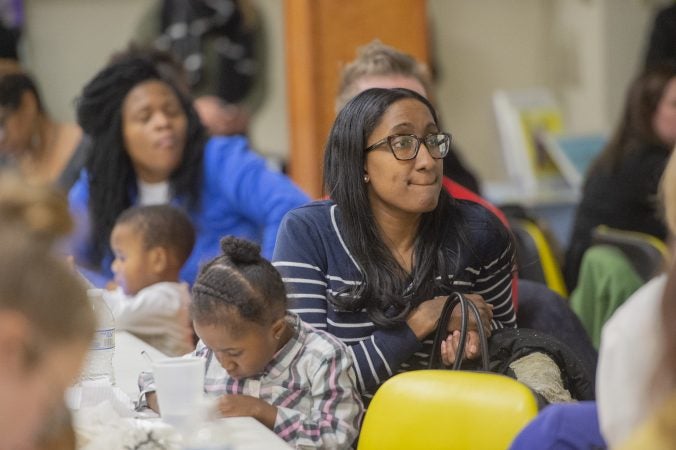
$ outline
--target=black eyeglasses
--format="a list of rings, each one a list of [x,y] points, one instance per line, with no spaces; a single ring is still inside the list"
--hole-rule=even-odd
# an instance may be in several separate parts
[[[364,151],[368,152],[386,143],[394,157],[398,160],[410,160],[417,157],[421,142],[424,142],[427,149],[431,156],[435,159],[442,159],[448,154],[451,142],[451,135],[447,133],[431,133],[421,138],[412,134],[396,134],[388,136],[365,149]]]

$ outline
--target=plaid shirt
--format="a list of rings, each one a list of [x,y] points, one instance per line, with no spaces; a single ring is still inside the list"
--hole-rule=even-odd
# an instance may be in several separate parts
[[[352,360],[346,347],[339,340],[325,332],[315,329],[301,321],[294,313],[288,313],[287,318],[294,330],[294,334],[287,344],[277,352],[262,374],[254,377],[239,379],[231,378],[207,347],[200,341],[191,355],[206,358],[205,390],[208,395],[241,394],[259,398],[277,407],[277,415],[273,431],[295,448],[314,448],[339,449],[352,447],[357,437],[363,411],[363,407],[357,387]],[[152,373],[142,373],[138,384],[143,392],[154,391]]]

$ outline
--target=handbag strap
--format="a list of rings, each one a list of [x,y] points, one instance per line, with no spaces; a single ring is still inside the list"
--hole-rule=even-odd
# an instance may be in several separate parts
[[[468,312],[471,312],[474,316],[478,325],[478,331],[480,343],[482,368],[480,369],[484,371],[489,371],[488,348],[488,344],[484,329],[481,325],[481,317],[478,309],[474,303],[466,299],[463,294],[454,291],[446,300],[441,312],[428,364],[428,369],[434,369],[437,365],[441,366],[440,361],[441,343],[445,340],[448,335],[446,330],[452,312],[456,305],[460,304],[461,312],[461,319],[459,347],[459,352],[452,366],[452,370],[460,370],[465,354],[465,349],[468,331]]]
[[[477,330],[479,337],[481,354],[482,368],[483,371],[489,371],[489,358],[488,339],[487,337],[481,321],[481,316],[477,306],[472,302],[465,299],[463,295],[463,298],[467,303],[470,309],[473,313],[475,318],[478,325]]]
[[[428,364],[428,369],[434,369],[441,365],[440,360],[441,342],[446,339],[447,335],[446,328],[450,318],[451,312],[460,301],[459,298],[451,294],[446,299],[441,312],[434,338]]]

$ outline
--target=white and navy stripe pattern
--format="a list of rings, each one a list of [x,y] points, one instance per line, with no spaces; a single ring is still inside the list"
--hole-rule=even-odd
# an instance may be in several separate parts
[[[420,343],[406,324],[387,329],[375,327],[365,311],[353,312],[336,310],[327,300],[327,294],[336,295],[345,288],[360,283],[361,273],[357,263],[345,245],[341,232],[339,211],[332,201],[319,201],[296,209],[287,214],[280,228],[272,263],[282,275],[288,292],[289,308],[314,327],[327,331],[348,345],[352,353],[362,394],[368,399],[381,383],[397,372],[424,367],[429,357],[431,339]],[[481,294],[487,302],[494,305],[493,328],[516,327],[511,288],[514,252],[509,235],[484,207],[470,202],[457,201],[453,212],[462,214],[468,228],[467,236],[473,247],[472,251],[466,251],[461,257],[459,274],[455,280],[452,274],[447,274],[460,292]],[[448,244],[452,248],[458,247],[456,242]],[[439,292],[435,295],[444,295],[450,292]]]
[[[231,378],[212,353],[200,340],[192,356],[206,358],[205,390],[208,395],[219,396],[226,394],[237,394],[253,396],[277,407],[277,416],[273,431],[294,448],[320,448],[335,449],[350,448],[356,439],[363,414],[363,406],[357,387],[351,358],[347,348],[333,336],[314,329],[301,321],[295,314],[289,313],[288,318],[294,329],[294,336],[273,358],[263,373],[258,376],[242,379]],[[152,373],[144,373],[140,376],[139,387],[146,392],[155,391]]]

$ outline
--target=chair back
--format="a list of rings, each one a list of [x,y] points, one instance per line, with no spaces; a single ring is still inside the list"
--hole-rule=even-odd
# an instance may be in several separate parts
[[[542,283],[566,299],[568,294],[560,266],[548,241],[540,227],[533,220],[526,218],[510,218],[511,230],[515,238],[517,264],[520,278],[526,279]]]
[[[645,233],[615,229],[604,225],[595,228],[592,232],[592,245],[610,245],[620,250],[627,258],[643,281],[647,281],[659,273],[664,269],[668,256],[668,252],[667,247],[663,241],[651,235]]]
[[[529,388],[513,379],[499,374],[462,371],[438,370],[418,370],[399,374],[389,379],[378,389],[369,406],[362,427],[357,450],[404,449],[423,449],[427,450],[448,449],[506,449],[517,434],[537,413],[537,402]]]

